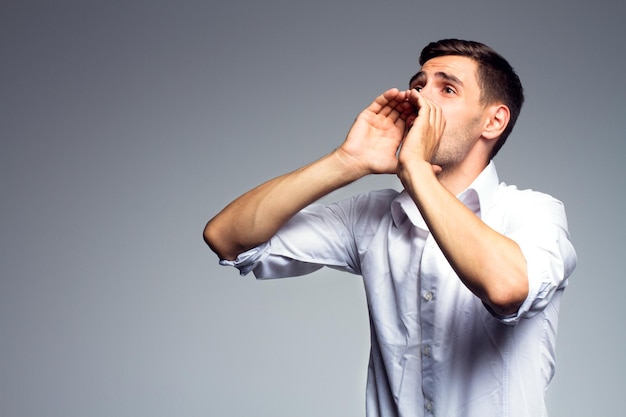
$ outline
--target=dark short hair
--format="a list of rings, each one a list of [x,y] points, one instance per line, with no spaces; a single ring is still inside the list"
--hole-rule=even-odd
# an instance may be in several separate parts
[[[501,103],[507,106],[510,112],[510,120],[507,126],[498,139],[491,152],[490,158],[494,157],[503,145],[514,127],[524,101],[523,87],[519,78],[511,65],[501,55],[491,48],[479,42],[454,39],[444,39],[428,44],[420,53],[419,64],[423,66],[428,60],[441,56],[454,55],[468,57],[472,59],[477,63],[478,69],[477,73],[478,83],[481,90],[481,102],[485,104]]]

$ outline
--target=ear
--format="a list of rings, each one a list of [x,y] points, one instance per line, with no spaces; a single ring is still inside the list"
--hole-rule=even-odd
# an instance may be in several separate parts
[[[503,104],[496,104],[489,106],[486,110],[487,118],[484,125],[482,135],[486,139],[498,139],[508,125],[510,118],[510,112],[507,106]]]

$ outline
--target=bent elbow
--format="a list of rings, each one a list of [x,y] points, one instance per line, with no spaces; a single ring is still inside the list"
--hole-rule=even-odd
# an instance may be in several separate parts
[[[216,255],[221,259],[227,259],[231,260],[236,258],[236,254],[233,256],[224,245],[225,239],[222,233],[219,232],[219,228],[218,228],[211,219],[206,225],[203,231],[203,240]]]
[[[487,302],[497,315],[508,316],[517,313],[519,309],[528,296],[528,281],[525,276],[512,282],[510,281],[488,295],[488,299]]]
[[[203,239],[206,244],[215,252],[216,252],[215,245],[215,240],[216,242],[214,230],[212,226],[211,221],[209,221],[206,225],[203,231]]]

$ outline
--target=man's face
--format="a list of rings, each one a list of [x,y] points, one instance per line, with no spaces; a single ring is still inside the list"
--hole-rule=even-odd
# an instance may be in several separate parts
[[[445,169],[458,165],[464,159],[481,135],[482,120],[485,107],[480,101],[481,93],[477,78],[477,65],[475,61],[467,57],[459,56],[443,56],[431,59],[424,64],[419,72],[411,79],[410,88],[415,88],[425,97],[440,106],[446,121],[446,126],[437,151],[431,163],[439,165]]]

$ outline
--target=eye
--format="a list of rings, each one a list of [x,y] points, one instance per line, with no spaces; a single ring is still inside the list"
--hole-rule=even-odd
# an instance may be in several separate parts
[[[449,86],[445,86],[443,90],[446,94],[456,94],[456,90],[453,87]]]
[[[423,87],[418,85],[419,86],[415,86],[413,89],[417,91],[417,92],[421,92],[421,91]]]

